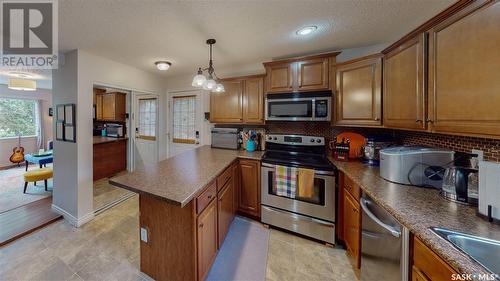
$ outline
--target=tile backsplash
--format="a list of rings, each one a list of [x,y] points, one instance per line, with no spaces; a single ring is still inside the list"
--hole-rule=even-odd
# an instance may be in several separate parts
[[[345,131],[350,131],[359,133],[363,135],[390,134],[401,144],[408,145],[422,145],[435,147],[446,148],[456,151],[465,152],[471,152],[472,149],[478,149],[484,151],[484,159],[488,161],[500,162],[500,140],[440,134],[424,132],[408,131],[378,128],[333,127],[327,122],[269,122],[265,125],[266,133],[290,133],[323,136],[327,142],[333,140],[336,135]]]

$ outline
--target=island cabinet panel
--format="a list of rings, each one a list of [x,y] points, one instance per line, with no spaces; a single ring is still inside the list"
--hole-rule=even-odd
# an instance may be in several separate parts
[[[243,112],[242,101],[244,86],[244,80],[240,79],[227,79],[220,82],[224,85],[225,91],[224,93],[210,93],[210,122],[215,123],[239,123],[243,122]]]
[[[413,264],[412,275],[412,280],[446,281],[448,280],[452,280],[452,275],[458,273],[451,267],[435,253],[429,248],[419,239],[414,235],[413,242],[413,253],[412,260]]]
[[[193,219],[193,211],[194,207],[192,202],[183,208],[177,205],[167,203],[163,200],[144,194],[140,194],[139,199],[140,217],[139,219],[141,228],[145,228],[148,232],[148,242],[140,241],[140,248],[141,255],[140,262],[141,271],[156,280],[196,280],[196,259],[195,255],[196,251],[196,223]],[[213,222],[208,219],[212,214],[216,212],[213,203],[211,211],[207,212],[204,218],[207,222],[207,230]],[[206,231],[206,240],[209,240],[210,231]],[[215,242],[216,244],[216,236],[214,236]],[[211,249],[208,245],[206,249]]]
[[[381,55],[374,55],[342,63],[335,66],[336,72],[337,99],[334,124],[338,126],[381,126],[381,110],[382,78],[382,64]]]
[[[295,66],[296,66],[294,62],[290,62],[286,62],[276,63],[270,63],[264,67],[266,67],[266,93],[273,93],[292,92],[294,88]]]
[[[472,134],[498,138],[500,134],[500,84],[499,80],[500,66],[500,1],[476,1],[464,9],[443,21],[429,31],[429,125],[432,131],[465,134]]]
[[[218,230],[217,221],[217,200],[213,199],[207,207],[197,218],[197,266],[198,280],[204,280],[209,271],[212,264],[216,257],[218,249],[218,239],[217,234]]]
[[[234,190],[233,186],[232,181],[228,181],[218,195],[218,244],[219,248],[221,247],[225,237],[234,218]]]
[[[239,197],[238,208],[239,212],[252,217],[260,218],[260,162],[256,160],[240,159],[239,162],[239,170],[240,174],[241,184],[239,192]]]
[[[324,57],[320,58],[309,59],[297,62],[297,77],[298,83],[297,87],[299,91],[318,90],[329,90],[329,57]]]
[[[383,98],[384,124],[386,127],[407,129],[426,130],[426,125],[425,119],[426,113],[426,99],[425,78],[426,74],[425,65],[426,45],[425,43],[426,35],[423,33],[411,39],[384,56],[384,85]]]

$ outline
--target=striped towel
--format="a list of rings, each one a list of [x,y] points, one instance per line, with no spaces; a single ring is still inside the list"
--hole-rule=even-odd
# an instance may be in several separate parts
[[[274,168],[274,179],[276,191],[276,195],[283,196],[291,198],[295,198],[296,194],[297,186],[297,175],[298,169],[294,167],[289,167],[276,165]]]

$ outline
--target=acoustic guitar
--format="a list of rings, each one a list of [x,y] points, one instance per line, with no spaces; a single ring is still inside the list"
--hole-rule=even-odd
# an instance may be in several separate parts
[[[24,161],[24,149],[21,145],[21,136],[19,136],[18,142],[18,146],[13,148],[13,153],[10,157],[9,160],[13,163],[18,164]]]

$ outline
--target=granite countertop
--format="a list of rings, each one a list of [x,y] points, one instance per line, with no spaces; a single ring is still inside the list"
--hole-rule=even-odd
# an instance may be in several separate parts
[[[215,149],[208,146],[201,147],[187,151],[153,165],[148,165],[139,170],[109,179],[111,184],[117,186],[139,193],[151,195],[168,202],[174,204],[184,207],[214,179],[230,165],[235,159],[240,158],[260,160],[265,152],[261,151],[250,152],[238,150]]]
[[[343,172],[359,185],[363,191],[371,197],[377,203],[383,207],[420,239],[459,272],[474,274],[489,273],[484,267],[457,249],[450,243],[431,231],[430,227],[440,227],[496,240],[500,240],[500,226],[490,223],[476,215],[476,208],[463,205],[449,201],[441,197],[438,190],[404,185],[389,182],[379,176],[379,168],[367,166],[360,162],[341,162],[329,157],[329,159],[339,170]]]
[[[93,144],[100,144],[114,142],[126,140],[128,139],[127,137],[121,138],[106,137],[98,136],[93,136]]]

